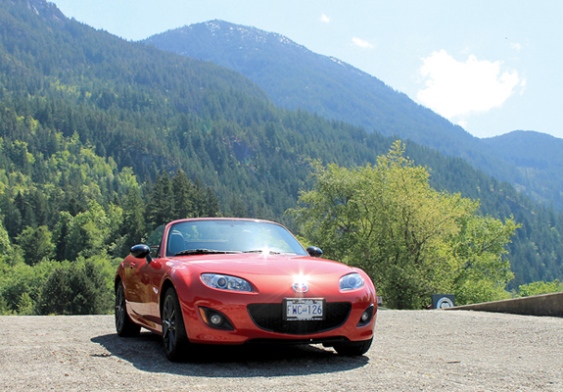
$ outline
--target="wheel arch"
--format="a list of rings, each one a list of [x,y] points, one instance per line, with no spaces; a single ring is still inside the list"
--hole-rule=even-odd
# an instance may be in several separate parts
[[[169,288],[173,288],[176,292],[176,289],[174,285],[170,279],[166,279],[163,283],[161,287],[159,298],[159,310],[162,311],[162,307],[164,302],[165,295]]]

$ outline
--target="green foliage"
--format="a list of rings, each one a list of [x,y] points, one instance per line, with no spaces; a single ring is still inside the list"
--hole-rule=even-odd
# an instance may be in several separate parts
[[[131,187],[125,196],[125,199],[123,203],[123,210],[122,221],[119,228],[118,236],[116,237],[112,252],[118,255],[123,255],[127,254],[130,247],[134,244],[141,243],[145,235],[146,231],[145,203],[144,202],[139,188]]]
[[[427,170],[404,158],[404,146],[397,141],[387,155],[379,158],[376,166],[369,165],[355,169],[346,169],[333,164],[325,167],[315,162],[315,183],[312,190],[302,193],[299,200],[302,207],[292,210],[302,228],[301,232],[312,243],[320,244],[327,256],[363,268],[372,278],[388,306],[396,308],[420,308],[428,305],[432,294],[440,292],[452,292],[459,296],[459,303],[465,303],[478,299],[497,299],[505,294],[504,290],[512,275],[508,261],[502,258],[507,243],[517,227],[510,219],[505,223],[489,217],[481,217],[476,214],[478,204],[457,194],[436,191],[430,187]]]
[[[108,239],[109,232],[109,220],[101,206],[92,200],[87,211],[78,213],[70,222],[67,236],[63,239],[67,245],[66,250],[65,259],[73,260],[79,257],[91,257],[98,254],[103,254],[106,250],[106,243]]]
[[[61,263],[52,272],[42,288],[36,310],[40,314],[57,314],[61,315],[78,314],[105,314],[111,312],[113,300],[112,291],[108,289],[108,281],[112,281],[114,270],[109,270],[107,261],[99,257],[95,259],[81,259],[73,263]]]
[[[40,297],[42,288],[49,277],[52,270],[58,263],[47,260],[33,266],[20,262],[12,266],[0,263],[0,298],[3,298],[0,302],[3,314],[35,314],[35,305]]]
[[[148,197],[147,210],[148,226],[153,228],[173,220],[183,218],[206,216],[215,216],[219,214],[219,203],[216,197],[210,189],[204,187],[200,184],[191,182],[187,177],[183,171],[179,170],[171,180],[167,172],[158,176],[154,185],[150,191]]]
[[[509,298],[509,294],[506,290],[507,285],[514,277],[509,261],[503,257],[507,252],[506,247],[514,233],[518,227],[512,219],[508,219],[503,223],[499,220],[489,217],[470,216],[460,221],[460,231],[452,240],[454,256],[461,265],[455,281],[456,302],[462,304],[484,302]]]
[[[44,260],[47,260],[51,258],[55,249],[55,246],[52,241],[52,235],[47,226],[43,225],[35,228],[28,226],[16,237],[16,241],[23,254],[25,262],[31,265],[34,265]]]
[[[1,221],[0,223],[0,260],[9,255],[12,251],[12,247],[9,236],[2,223]]]
[[[563,292],[563,283],[558,280],[555,280],[550,282],[546,282],[542,281],[534,282],[524,285],[520,285],[518,291],[518,297],[525,297],[537,295],[547,294],[554,293]]]
[[[291,112],[274,107],[263,92],[245,78],[224,69],[123,40],[66,18],[47,2],[35,12],[26,2],[0,0],[0,312],[11,313],[55,312],[86,308],[85,303],[62,304],[60,309],[40,295],[50,278],[49,290],[56,291],[55,282],[71,283],[74,290],[96,291],[81,280],[84,274],[82,259],[105,265],[107,259],[122,258],[133,244],[141,242],[153,225],[168,219],[190,216],[232,215],[274,219],[296,229],[293,217],[283,213],[296,205],[300,190],[312,186],[310,159],[325,163],[336,173],[341,169],[340,182],[332,184],[343,203],[351,195],[371,196],[369,185],[349,194],[348,174],[356,171],[371,181],[389,181],[372,199],[353,198],[356,210],[336,205],[332,213],[345,211],[351,221],[364,214],[377,216],[377,209],[389,208],[404,219],[384,221],[386,230],[375,228],[378,247],[371,249],[366,225],[330,238],[330,227],[319,229],[326,241],[325,250],[346,258],[342,251],[350,244],[367,259],[381,254],[396,264],[385,273],[403,287],[418,293],[432,291],[419,283],[418,276],[428,274],[435,288],[447,289],[451,274],[467,274],[458,283],[470,282],[469,272],[479,277],[499,265],[506,272],[505,260],[490,256],[489,262],[463,271],[455,262],[451,244],[442,240],[448,232],[451,243],[462,234],[461,228],[482,225],[464,218],[463,211],[475,212],[477,198],[481,202],[479,212],[508,223],[513,220],[522,224],[510,246],[510,263],[515,274],[514,287],[535,280],[551,280],[563,277],[563,214],[534,205],[509,186],[472,169],[467,162],[409,143],[407,152],[424,170],[401,160],[401,153],[389,158],[388,169],[409,174],[395,179],[376,163],[377,156],[386,152],[393,140],[341,122],[331,121],[300,111]],[[457,246],[458,257],[470,260],[472,254]],[[365,169],[343,169],[376,165],[378,177]],[[438,213],[448,214],[453,209],[450,219],[440,223]],[[409,193],[401,194],[401,186],[413,187]],[[418,196],[429,199],[428,205],[416,201]],[[406,268],[412,260],[419,260],[412,269]],[[477,298],[474,289],[465,298]],[[503,272],[494,279],[509,279]],[[318,209],[320,218],[329,210]],[[386,248],[389,237],[395,246]],[[487,252],[475,256],[482,261]],[[409,231],[400,231],[407,222]],[[434,268],[448,262],[447,268]],[[73,298],[63,292],[61,298]]]

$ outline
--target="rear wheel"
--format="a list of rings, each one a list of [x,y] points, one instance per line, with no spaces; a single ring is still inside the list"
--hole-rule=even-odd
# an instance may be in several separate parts
[[[354,342],[338,343],[333,346],[336,351],[339,355],[348,356],[359,356],[363,355],[368,351],[371,346],[373,338],[365,341]]]
[[[189,344],[183,320],[181,309],[176,292],[173,288],[169,288],[166,292],[163,304],[161,311],[163,344],[167,358],[172,361],[176,361],[185,357]]]
[[[116,287],[115,310],[115,322],[117,334],[122,337],[127,337],[136,336],[139,334],[141,327],[133,322],[128,315],[126,309],[126,303],[123,285],[120,281]]]

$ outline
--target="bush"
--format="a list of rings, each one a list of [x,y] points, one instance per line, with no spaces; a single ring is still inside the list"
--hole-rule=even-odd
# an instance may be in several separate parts
[[[108,281],[111,277],[105,263],[98,263],[93,258],[72,263],[65,262],[53,271],[43,288],[37,308],[38,314],[55,314],[60,315],[83,314],[105,314],[110,312],[112,307],[112,292],[108,287]]]
[[[563,283],[556,279],[555,281],[549,282],[539,281],[519,286],[518,297],[526,297],[536,295],[547,294],[559,292],[563,292]]]

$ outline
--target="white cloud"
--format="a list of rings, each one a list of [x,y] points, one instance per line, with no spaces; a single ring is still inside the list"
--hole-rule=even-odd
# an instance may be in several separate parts
[[[368,49],[370,49],[374,47],[373,44],[365,40],[355,37],[353,37],[352,40],[353,44],[361,48]]]
[[[323,13],[320,18],[320,21],[324,23],[329,24],[331,20],[327,15]]]
[[[455,60],[444,50],[440,50],[423,59],[423,63],[419,70],[420,73],[425,80],[425,87],[417,93],[417,98],[420,103],[430,108],[450,120],[463,124],[469,115],[488,111],[502,106],[506,100],[512,96],[519,87],[521,93],[525,86],[525,80],[521,78],[515,70],[509,71],[501,71],[502,62],[498,61],[492,62],[484,60],[479,60],[473,55],[469,55],[465,62]]]

